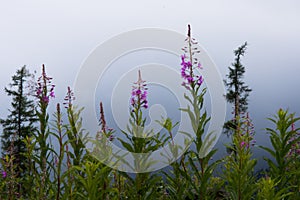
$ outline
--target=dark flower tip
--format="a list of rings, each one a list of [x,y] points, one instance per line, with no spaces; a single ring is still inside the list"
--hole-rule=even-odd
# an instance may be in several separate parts
[[[104,112],[103,105],[101,101],[100,103],[100,123],[102,126],[102,132],[105,133],[106,133],[106,124]]]
[[[65,102],[63,103],[65,106],[65,108],[68,108],[72,106],[72,103],[75,99],[74,94],[69,86],[67,89],[67,93],[64,99]]]

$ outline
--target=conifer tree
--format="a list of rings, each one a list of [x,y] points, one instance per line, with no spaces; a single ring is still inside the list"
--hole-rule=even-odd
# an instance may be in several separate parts
[[[243,80],[245,71],[245,67],[241,64],[241,59],[244,55],[247,47],[247,42],[244,43],[244,44],[240,46],[237,50],[234,51],[235,56],[235,60],[232,64],[230,68],[228,66],[229,72],[226,76],[228,80],[224,80],[225,86],[227,87],[226,100],[233,105],[234,111],[233,109],[234,118],[228,121],[224,124],[225,133],[229,134],[237,128],[238,119],[239,119],[241,114],[246,112],[248,108],[248,100],[249,94],[252,90],[247,86]]]
[[[22,177],[26,171],[27,162],[24,155],[26,151],[26,146],[24,140],[27,137],[31,137],[35,129],[34,124],[36,120],[34,109],[34,102],[29,99],[29,88],[25,86],[28,82],[28,80],[32,75],[26,68],[24,65],[21,69],[17,70],[16,74],[12,76],[12,82],[9,87],[5,87],[5,91],[7,95],[12,97],[11,105],[11,109],[8,109],[9,113],[6,119],[0,119],[0,123],[3,127],[3,131],[1,135],[1,140],[2,156],[11,155],[14,157],[14,165],[16,168],[16,172],[18,177]]]

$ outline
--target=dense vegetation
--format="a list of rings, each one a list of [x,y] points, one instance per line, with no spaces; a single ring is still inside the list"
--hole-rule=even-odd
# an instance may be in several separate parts
[[[84,147],[87,140],[87,134],[82,126],[81,112],[85,108],[78,108],[75,104],[75,96],[70,88],[67,89],[65,100],[62,104],[57,104],[52,120],[49,120],[49,112],[48,107],[55,96],[54,92],[55,86],[43,66],[41,76],[35,81],[31,81],[32,77],[26,67],[22,67],[12,79],[11,87],[5,90],[12,98],[11,109],[7,119],[1,119],[3,130],[1,134],[2,140],[2,151],[0,185],[0,199],[139,199],[251,199],[300,199],[300,141],[299,130],[296,126],[298,119],[294,114],[282,109],[278,110],[273,118],[269,119],[275,126],[266,128],[272,147],[259,147],[271,154],[267,161],[269,169],[258,176],[253,172],[257,161],[252,155],[252,149],[255,144],[254,128],[247,110],[247,98],[251,90],[241,81],[245,71],[240,59],[245,53],[246,43],[234,52],[237,57],[225,82],[228,87],[227,100],[235,105],[233,109],[234,119],[225,124],[226,131],[230,130],[231,143],[228,145],[229,153],[221,159],[216,161],[211,159],[217,151],[217,148],[204,155],[203,150],[210,141],[202,140],[210,118],[204,107],[204,98],[207,89],[203,87],[203,77],[198,73],[202,66],[193,55],[200,53],[195,46],[196,42],[191,36],[190,26],[187,36],[187,46],[183,48],[184,53],[181,57],[181,75],[183,79],[182,85],[186,88],[186,94],[182,94],[188,103],[188,107],[179,109],[188,114],[193,133],[181,133],[195,136],[191,145],[195,148],[189,149],[167,168],[159,171],[133,174],[118,171],[104,164]],[[168,142],[173,141],[173,129],[179,124],[168,118],[158,122],[167,134],[159,133],[147,138],[139,137],[148,133],[143,128],[146,122],[143,111],[148,108],[148,94],[147,83],[142,79],[142,75],[139,70],[138,80],[134,83],[129,108],[131,113],[127,130],[120,131],[111,129],[105,119],[105,111],[101,101],[99,106],[100,114],[100,123],[99,130],[94,141],[99,148],[94,150],[99,154],[110,151],[108,143],[117,139],[125,150],[136,153],[148,153],[163,147]],[[135,157],[136,167],[150,167],[151,163],[147,164],[147,157]],[[219,176],[215,172],[217,166],[223,166],[223,171]],[[178,150],[175,145],[171,151],[175,157]],[[122,137],[117,136],[122,133]]]

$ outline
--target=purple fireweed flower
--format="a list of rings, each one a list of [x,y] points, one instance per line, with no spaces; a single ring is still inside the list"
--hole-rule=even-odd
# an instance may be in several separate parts
[[[142,107],[146,109],[148,108],[147,93],[148,95],[146,85],[144,80],[142,80],[141,73],[139,69],[138,74],[139,74],[138,81],[133,84],[135,84],[132,88],[132,90],[131,95],[132,95],[130,99],[130,103],[133,108],[138,108]],[[131,110],[134,111],[134,109]]]
[[[107,130],[110,132],[113,132],[115,130],[113,128],[109,128],[108,126]]]
[[[140,95],[141,94],[141,90],[139,89],[137,89],[135,93],[136,95]]]
[[[240,145],[241,148],[246,147],[244,148],[249,148],[249,143],[244,141],[243,140],[240,144]]]
[[[200,86],[203,82],[204,81],[202,76],[197,76],[198,81],[197,82],[198,85]]]
[[[36,92],[36,96],[40,96],[42,92],[41,88],[38,88]]]
[[[135,101],[134,98],[131,98],[130,101],[131,106],[134,106],[135,105]]]
[[[55,95],[53,91],[49,93],[51,94],[49,95],[51,98],[55,98]]]
[[[193,82],[193,77],[189,76],[186,78],[189,84]]]
[[[181,54],[181,58],[182,62],[181,65],[184,65],[186,56],[184,53],[182,56]]]
[[[7,176],[7,175],[6,171],[2,171],[2,178],[6,178]]]
[[[292,123],[291,128],[292,131],[295,131],[295,125],[296,124]]]
[[[246,144],[243,140],[240,144],[241,147],[244,147]]]
[[[180,85],[184,86],[187,90],[190,90],[190,88],[188,84],[184,82]]]
[[[148,100],[146,100],[147,96],[147,91],[145,90],[143,94],[141,96],[141,100],[146,101]]]
[[[114,135],[110,135],[109,137],[109,141],[113,141],[114,139]]]
[[[200,86],[203,82],[203,76],[199,75],[194,75],[194,69],[190,61],[186,62],[185,59],[188,58],[184,55],[181,56],[182,61],[181,66],[181,77],[184,79],[183,86],[190,85],[193,83],[194,83]],[[199,69],[201,66],[201,64],[199,62],[197,66]]]
[[[199,62],[197,66],[199,69],[203,69],[203,68],[200,62]]]
[[[49,103],[49,96],[43,96],[42,99],[43,102],[47,104]]]
[[[54,98],[55,98],[54,87],[56,86],[52,85],[50,91],[49,97]]]

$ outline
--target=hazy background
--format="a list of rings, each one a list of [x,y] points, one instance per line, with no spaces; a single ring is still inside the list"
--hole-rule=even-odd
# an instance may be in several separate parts
[[[299,83],[300,61],[300,2],[296,0],[279,1],[271,0],[261,1],[257,0],[247,1],[230,0],[226,1],[176,1],[172,0],[132,1],[35,1],[31,0],[23,1],[2,1],[0,5],[0,97],[0,118],[6,117],[10,99],[6,97],[3,88],[11,82],[11,77],[21,66],[26,65],[32,71],[36,70],[40,74],[40,67],[44,62],[48,74],[53,77],[56,85],[56,99],[51,103],[62,102],[67,86],[72,86],[82,63],[92,50],[103,42],[120,33],[134,29],[148,27],[154,27],[174,30],[185,34],[187,24],[192,24],[192,34],[207,51],[216,64],[224,79],[227,72],[227,68],[234,59],[233,50],[246,41],[250,44],[243,62],[246,68],[245,82],[254,90],[250,95],[249,110],[255,126],[257,140],[259,145],[268,143],[264,128],[271,125],[265,118],[272,116],[279,108],[286,108],[300,115],[299,99],[300,95]],[[222,150],[218,154],[224,154],[223,148],[221,144],[226,142],[226,137],[222,136],[217,146]],[[260,157],[267,155],[255,147],[255,155]],[[258,168],[262,167],[261,163]]]

